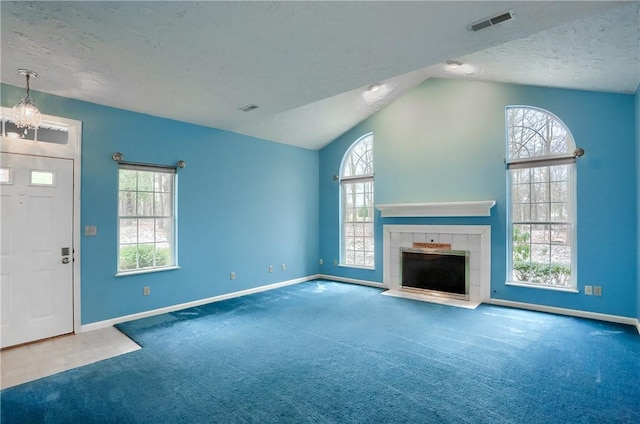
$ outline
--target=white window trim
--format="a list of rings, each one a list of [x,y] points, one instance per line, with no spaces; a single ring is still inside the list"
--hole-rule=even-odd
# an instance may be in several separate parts
[[[144,274],[150,273],[167,271],[176,270],[180,269],[180,266],[176,265],[172,265],[172,266],[152,268],[148,268],[140,269],[129,271],[120,271],[115,274],[116,277],[121,277],[133,275]]]
[[[530,288],[539,289],[550,290],[562,292],[575,293],[579,293],[579,290],[576,288],[549,286],[532,283],[521,282],[515,281],[506,281],[504,285],[513,286]]]
[[[577,176],[576,156],[572,153],[576,148],[575,140],[570,130],[563,121],[554,114],[544,109],[531,106],[519,105],[515,106],[508,106],[505,110],[505,116],[507,136],[507,153],[509,148],[509,141],[508,136],[509,126],[506,117],[509,109],[516,109],[523,108],[537,110],[550,116],[562,124],[567,132],[567,153],[563,154],[546,155],[522,159],[509,159],[507,154],[506,164],[507,182],[507,250],[506,273],[507,279],[504,285],[532,288],[570,293],[579,293],[577,278]],[[510,279],[513,274],[513,224],[511,208],[512,206],[511,199],[512,183],[510,170],[539,167],[548,167],[556,165],[571,165],[568,183],[571,209],[568,214],[570,219],[571,229],[571,264],[570,287],[561,287],[528,282],[514,281]]]
[[[362,264],[347,264],[346,259],[344,223],[343,185],[361,182],[370,182],[374,185],[372,194],[375,196],[375,190],[374,173],[368,174],[360,174],[353,176],[343,176],[344,162],[351,153],[354,147],[360,142],[368,137],[373,137],[373,132],[369,132],[356,139],[349,147],[343,156],[340,164],[339,185],[339,218],[340,222],[339,229],[340,234],[339,241],[339,255],[340,259],[338,265],[340,267],[360,269],[375,270],[375,245],[374,243],[374,254],[373,265],[370,266]],[[373,238],[375,244],[375,204],[373,200],[371,206],[373,215],[371,223],[373,232]]]
[[[158,172],[173,173],[173,178],[172,197],[173,213],[172,220],[173,218],[172,239],[172,257],[173,261],[172,265],[142,268],[127,270],[120,270],[120,222],[121,218],[118,206],[117,245],[117,270],[114,276],[119,277],[167,271],[180,269],[178,261],[178,239],[177,228],[178,224],[177,217],[177,193],[178,175],[175,167],[147,164],[121,162],[118,167],[118,193],[120,192],[119,185],[120,171],[124,169],[151,172]],[[147,218],[155,218],[153,217],[144,217]]]

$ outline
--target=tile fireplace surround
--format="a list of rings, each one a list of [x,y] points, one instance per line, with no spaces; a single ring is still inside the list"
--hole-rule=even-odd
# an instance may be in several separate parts
[[[477,304],[490,299],[491,249],[491,229],[489,225],[399,225],[389,224],[383,226],[383,284],[394,292],[402,290],[400,273],[401,249],[413,247],[413,242],[450,243],[452,250],[469,250],[469,303]],[[483,201],[479,202],[459,202],[416,204],[386,205],[376,205],[382,216],[406,217],[453,216],[489,216],[491,207],[495,206],[495,201]]]
[[[448,225],[444,226],[422,225],[383,225],[383,284],[391,290],[401,290],[400,270],[401,248],[412,247],[414,242],[450,243],[452,250],[466,250],[470,251],[469,260],[469,302],[481,302],[490,299],[490,225]]]

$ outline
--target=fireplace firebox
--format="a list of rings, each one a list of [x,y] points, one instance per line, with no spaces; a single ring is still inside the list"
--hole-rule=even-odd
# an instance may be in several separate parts
[[[402,288],[415,291],[467,300],[469,299],[469,251],[459,250],[440,250],[416,248],[401,248],[401,280]]]

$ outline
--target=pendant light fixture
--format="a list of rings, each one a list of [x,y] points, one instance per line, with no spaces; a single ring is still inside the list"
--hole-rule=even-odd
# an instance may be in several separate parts
[[[20,128],[31,129],[35,129],[40,125],[42,120],[41,113],[35,105],[30,96],[30,88],[29,81],[31,77],[36,77],[37,73],[34,71],[26,69],[18,69],[18,72],[26,77],[26,97],[13,107],[15,125]]]

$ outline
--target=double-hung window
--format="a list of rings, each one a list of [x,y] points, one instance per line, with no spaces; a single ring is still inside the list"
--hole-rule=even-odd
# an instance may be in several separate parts
[[[370,268],[374,268],[374,180],[373,157],[373,134],[367,134],[356,141],[345,154],[342,161],[340,173],[341,213],[341,261],[342,265]]]
[[[508,283],[574,291],[576,287],[576,193],[575,142],[569,130],[562,121],[548,111],[531,107],[508,107],[506,111],[507,129],[507,170],[509,206],[508,213]]]
[[[118,273],[142,272],[176,267],[176,231],[175,190],[176,178],[175,169],[143,165],[119,164],[119,226]]]

